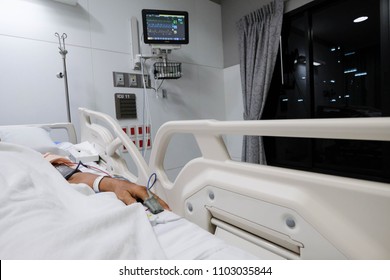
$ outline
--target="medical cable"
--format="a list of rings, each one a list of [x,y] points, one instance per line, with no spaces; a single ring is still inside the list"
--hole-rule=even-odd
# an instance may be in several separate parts
[[[164,209],[161,205],[157,199],[150,190],[155,184],[157,180],[157,175],[156,173],[152,173],[149,178],[147,184],[146,189],[149,197],[144,200],[143,204],[148,208],[151,213],[156,214],[157,214],[164,211]],[[153,180],[153,181],[150,180],[154,179]]]
[[[158,91],[161,87],[165,80],[166,79],[162,79],[162,80],[160,84],[156,90],[155,88],[156,94],[156,96],[158,96],[157,93],[158,95]]]
[[[147,190],[150,197],[152,195],[150,191],[153,187],[155,184],[157,180],[157,175],[156,173],[152,173],[149,178],[147,184]],[[151,184],[151,180],[153,179],[153,181]]]
[[[150,111],[149,103],[145,79],[145,72],[144,70],[145,66],[145,62],[148,58],[143,57],[143,55],[141,50],[140,48],[141,65],[141,69],[143,85],[144,96],[143,109],[143,139],[142,154],[145,159],[146,153],[146,147],[145,143],[146,135],[146,131],[145,131],[148,124],[152,125],[152,121]],[[141,39],[143,37],[143,33],[142,35]]]
[[[80,164],[84,167],[88,169],[90,169],[98,172],[103,173],[110,177],[112,177],[109,173],[99,168],[89,165],[85,164],[80,161],[79,164],[80,166]],[[75,162],[74,164],[76,164]]]
[[[169,219],[162,219],[157,215],[147,214],[147,216],[151,225],[154,226],[156,226],[158,224],[165,224],[171,222],[177,221],[182,219],[182,217],[180,217]]]

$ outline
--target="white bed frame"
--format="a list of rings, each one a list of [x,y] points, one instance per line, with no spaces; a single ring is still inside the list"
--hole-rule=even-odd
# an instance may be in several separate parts
[[[264,257],[273,258],[303,259],[390,259],[390,220],[388,216],[390,209],[390,185],[386,184],[274,167],[242,163],[231,160],[221,136],[230,134],[274,136],[324,138],[390,141],[390,118],[354,119],[281,120],[224,122],[212,121],[174,122],[168,123],[161,127],[156,136],[151,157],[150,169],[158,173],[160,185],[168,202],[175,211],[219,236]],[[173,183],[169,181],[163,170],[163,161],[168,143],[172,136],[178,133],[192,133],[196,139],[203,156],[190,162],[186,165]]]
[[[110,170],[141,184],[145,184],[152,171],[157,173],[159,180],[155,191],[167,201],[173,211],[227,241],[266,259],[390,259],[390,185],[388,184],[261,165],[248,164],[231,160],[223,139],[223,135],[249,135],[390,141],[390,118],[368,118],[247,121],[177,121],[164,124],[156,134],[148,166],[138,150],[122,130],[118,123],[107,115],[81,108],[81,140],[93,143],[99,152],[103,163]],[[173,183],[168,179],[163,164],[169,142],[175,134],[193,134],[203,156],[187,162]],[[121,159],[119,150],[124,144],[137,166],[138,175],[134,175],[127,168],[125,161]]]

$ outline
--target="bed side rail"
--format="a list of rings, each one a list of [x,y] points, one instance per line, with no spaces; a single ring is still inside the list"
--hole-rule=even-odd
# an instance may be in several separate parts
[[[40,127],[48,130],[49,133],[53,141],[66,141],[64,140],[71,142],[72,144],[76,144],[77,142],[77,136],[76,131],[72,123],[48,123],[46,124],[32,124],[16,125],[4,126],[7,127],[30,127]],[[62,130],[64,130],[66,134],[67,139],[63,139],[63,135],[56,135]]]
[[[277,120],[243,121],[222,121],[210,120],[188,121],[174,121],[165,123],[157,132],[151,154],[150,166],[152,170],[156,170],[159,174],[164,186],[170,187],[172,184],[165,174],[163,167],[163,163],[170,140],[176,134],[192,134],[195,138],[202,154],[202,158],[222,161],[231,159],[222,137],[224,135],[241,135],[264,136],[286,137],[309,138],[339,139],[362,140],[390,141],[390,117],[384,118],[363,118],[317,119]]]
[[[54,130],[58,130],[65,129],[68,137],[68,141],[72,143],[72,144],[76,144],[77,142],[77,135],[74,127],[73,124],[69,123],[55,123],[51,124],[43,125],[43,127],[47,127]]]
[[[100,156],[105,162],[110,171],[116,174],[119,174],[136,183],[146,185],[149,174],[149,169],[147,164],[138,149],[130,139],[124,132],[117,122],[113,118],[106,114],[90,110],[83,108],[79,108],[80,115],[81,141],[88,141],[93,144],[99,153]],[[123,148],[121,147],[125,146],[136,165],[138,174],[134,174],[129,171],[125,162],[118,153],[118,149]]]
[[[390,141],[390,118],[359,118],[354,119],[278,120],[246,121],[178,121],[164,124],[156,134],[150,160],[150,169],[157,174],[159,179],[156,189],[159,195],[166,199],[172,210],[212,232],[239,243],[251,244],[248,248],[265,253],[266,259],[271,253],[278,257],[296,259],[390,259],[390,221],[387,217],[390,212],[390,185],[388,184],[270,166],[239,162],[231,160],[222,136],[227,135],[246,135],[313,138]],[[186,164],[172,183],[163,170],[163,163],[169,142],[174,134],[192,134],[196,140],[202,155]]]

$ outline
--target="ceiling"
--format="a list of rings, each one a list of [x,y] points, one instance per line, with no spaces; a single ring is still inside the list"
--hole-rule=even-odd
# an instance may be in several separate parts
[[[379,4],[379,0],[348,0],[344,1],[337,1],[335,5],[325,9],[320,9],[316,12],[313,13],[313,33],[316,37],[329,44],[335,46],[340,45],[346,48],[352,48],[357,45],[369,45],[377,41],[380,24],[379,13],[380,9]],[[368,20],[360,23],[354,23],[353,20],[361,16],[368,16]]]
[[[334,5],[323,7],[314,7],[312,16],[313,30],[313,34],[315,41],[329,47],[334,47],[341,46],[345,49],[352,49],[356,46],[369,46],[378,43],[380,28],[380,0],[340,0],[334,1]],[[305,18],[301,17],[295,19],[291,28],[303,36],[307,30]],[[361,16],[368,16],[368,20],[360,23],[354,23],[353,20]]]

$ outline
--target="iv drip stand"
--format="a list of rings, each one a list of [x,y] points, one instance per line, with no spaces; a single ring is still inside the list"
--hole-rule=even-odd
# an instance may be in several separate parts
[[[68,34],[64,33],[60,36],[56,31],[55,36],[58,38],[59,42],[59,53],[61,54],[63,62],[63,72],[61,72],[57,74],[57,78],[64,78],[65,92],[67,111],[67,115],[68,121],[70,124],[71,120],[70,105],[69,96],[68,83],[66,65],[66,55],[68,52],[65,48],[65,38],[66,40]]]

